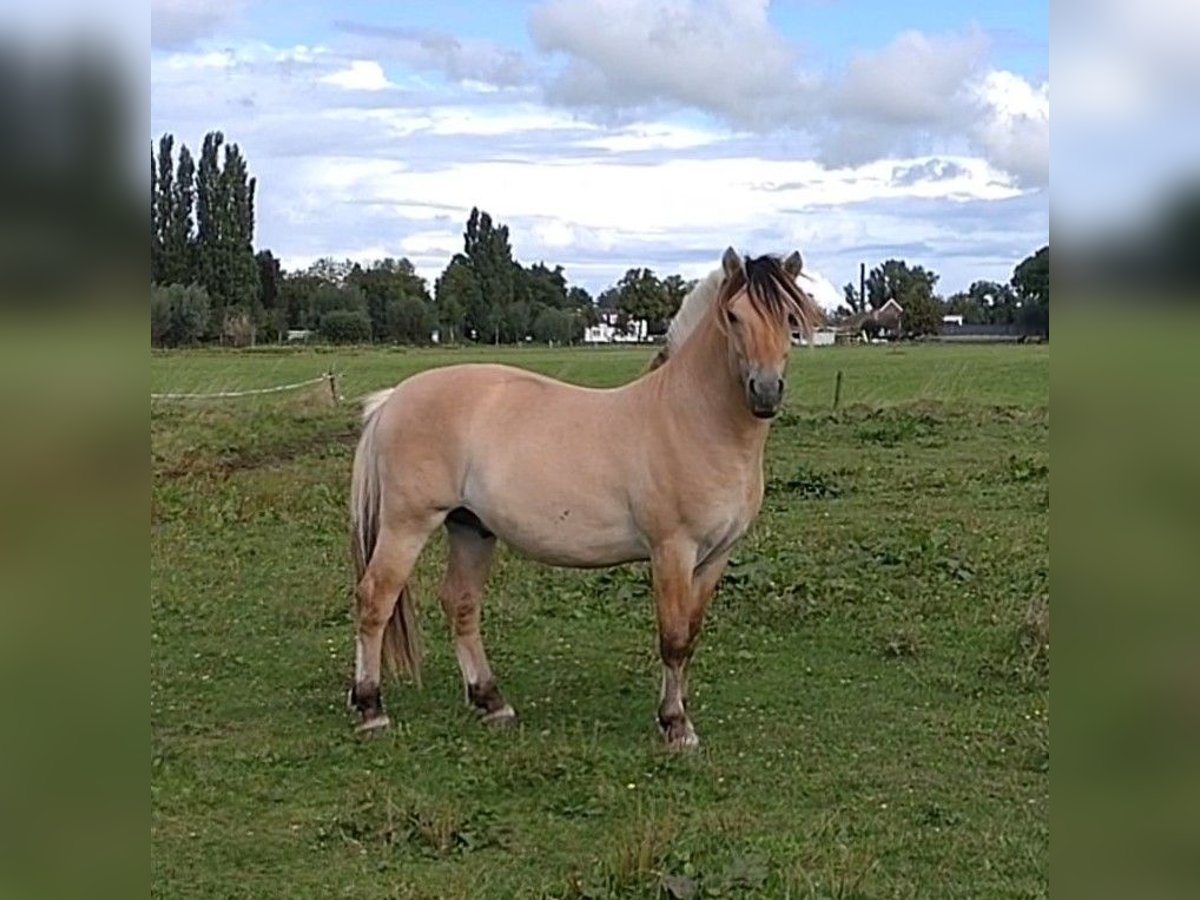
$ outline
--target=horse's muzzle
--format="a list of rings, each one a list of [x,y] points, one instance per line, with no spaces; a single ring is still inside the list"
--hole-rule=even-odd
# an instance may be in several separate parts
[[[767,419],[772,418],[778,413],[781,406],[784,387],[783,379],[773,375],[757,375],[748,379],[747,384],[747,393],[750,409],[753,415],[761,419]]]

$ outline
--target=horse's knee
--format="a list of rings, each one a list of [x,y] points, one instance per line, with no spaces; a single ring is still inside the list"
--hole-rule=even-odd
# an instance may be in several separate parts
[[[669,628],[660,631],[659,642],[660,656],[664,664],[673,667],[686,663],[692,652],[694,642],[691,630],[685,627]]]

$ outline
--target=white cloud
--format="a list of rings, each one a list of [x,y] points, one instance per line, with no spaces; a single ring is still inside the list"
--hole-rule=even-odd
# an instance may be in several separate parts
[[[677,150],[705,146],[727,139],[729,135],[711,131],[665,123],[638,123],[605,132],[576,142],[576,146],[606,150],[618,153],[657,150]]]
[[[832,100],[831,111],[836,116],[851,115],[886,124],[926,126],[956,119],[969,78],[979,69],[986,49],[986,40],[981,32],[935,37],[916,31],[905,31],[880,51],[854,55]]]
[[[844,294],[830,280],[820,273],[806,267],[798,281],[801,288],[827,312],[832,312],[844,303]]]
[[[529,23],[531,35],[541,51],[565,54],[566,66],[545,86],[548,99],[565,105],[613,110],[649,108],[662,103],[689,106],[718,114],[729,121],[762,124],[769,111],[800,88],[794,49],[769,25],[766,0],[668,0],[546,0],[532,11]]]
[[[320,77],[319,82],[336,86],[347,90],[378,91],[396,87],[388,79],[382,67],[378,62],[367,60],[352,60],[347,67]]]
[[[976,92],[984,111],[974,124],[974,136],[989,160],[999,167],[1017,176],[1022,182],[1041,185],[1049,182],[1050,130],[1049,83],[1036,87],[1019,76],[1007,71],[992,71],[979,84]]]

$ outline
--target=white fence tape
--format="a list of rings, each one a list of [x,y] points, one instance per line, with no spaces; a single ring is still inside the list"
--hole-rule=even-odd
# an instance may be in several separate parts
[[[149,394],[152,400],[207,399],[234,398],[280,392],[299,388],[324,382],[328,383],[333,376],[333,373],[326,373],[309,380],[276,386],[240,391],[228,391],[208,393],[182,393],[174,392]]]

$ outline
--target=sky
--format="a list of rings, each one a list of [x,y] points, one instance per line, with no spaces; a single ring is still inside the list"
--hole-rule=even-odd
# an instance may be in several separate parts
[[[752,255],[800,250],[831,304],[859,269],[898,256],[940,273],[939,291],[947,295],[979,279],[1007,280],[1015,264],[1049,239],[1049,28],[1047,3],[862,0],[577,0],[346,3],[152,0],[149,138],[169,131],[196,151],[205,132],[216,129],[241,146],[258,181],[256,242],[296,269],[324,256],[362,260],[405,255],[431,283],[461,246],[464,221],[473,205],[509,226],[516,259],[562,265],[570,282],[598,292],[634,266],[698,278],[715,267],[726,245]]]

